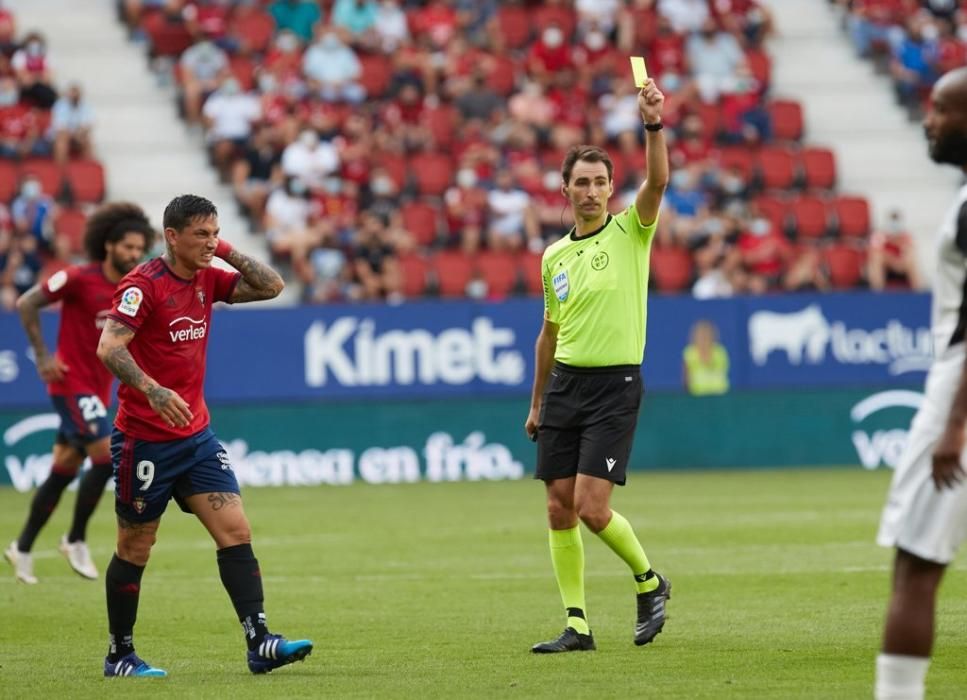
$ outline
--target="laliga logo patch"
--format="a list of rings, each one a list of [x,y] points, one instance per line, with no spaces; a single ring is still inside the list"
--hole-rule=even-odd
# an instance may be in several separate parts
[[[562,302],[567,299],[569,292],[569,279],[566,271],[562,271],[562,272],[554,276],[552,280],[555,292],[558,299]]]
[[[118,307],[118,311],[123,314],[133,317],[137,314],[139,308],[143,300],[143,292],[137,287],[131,287],[122,292],[121,301]]]

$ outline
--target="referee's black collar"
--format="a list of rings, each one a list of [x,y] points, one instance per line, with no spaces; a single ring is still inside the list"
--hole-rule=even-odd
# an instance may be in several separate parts
[[[613,217],[612,214],[609,213],[604,223],[601,227],[591,232],[581,236],[576,236],[576,227],[572,227],[571,231],[569,235],[572,241],[583,241],[595,236],[605,229],[610,223]]]

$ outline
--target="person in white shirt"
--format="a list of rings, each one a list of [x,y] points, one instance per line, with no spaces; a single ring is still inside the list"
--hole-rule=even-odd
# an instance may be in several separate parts
[[[339,168],[340,160],[338,149],[330,142],[320,141],[315,131],[308,129],[300,133],[299,137],[285,148],[282,155],[282,168],[285,175],[297,177],[306,182],[311,189],[317,189],[321,188],[326,177]]]
[[[59,163],[66,163],[73,149],[81,158],[91,157],[91,144],[90,135],[93,124],[93,113],[88,103],[83,100],[80,84],[73,83],[68,86],[67,93],[56,101],[51,114],[50,137],[53,143],[54,158]]]
[[[934,269],[931,327],[935,358],[927,376],[923,401],[913,420],[901,460],[895,470],[879,527],[878,544],[895,549],[892,586],[881,651],[877,658],[875,694],[876,700],[922,699],[933,644],[937,591],[946,569],[967,537],[967,488],[964,465],[967,418],[967,372],[965,342],[967,331],[967,186],[963,186],[940,224],[937,249],[938,259]],[[947,72],[933,87],[924,126],[932,161],[953,165],[967,173],[967,67]]]
[[[239,81],[234,77],[229,77],[223,81],[220,87],[205,101],[202,112],[203,122],[207,130],[206,136],[213,150],[213,158],[215,166],[223,175],[227,173],[233,159],[246,145],[252,133],[253,124],[261,118],[262,113],[260,100],[256,95],[242,91]]]

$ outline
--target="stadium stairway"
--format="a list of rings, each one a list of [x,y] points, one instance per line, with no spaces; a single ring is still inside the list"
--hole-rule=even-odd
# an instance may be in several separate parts
[[[55,82],[61,89],[73,80],[79,81],[95,115],[94,142],[95,154],[106,169],[108,200],[130,200],[143,206],[159,230],[164,207],[174,195],[189,192],[206,196],[218,206],[221,229],[227,239],[241,251],[263,261],[268,259],[264,240],[250,233],[247,222],[239,213],[230,188],[219,183],[216,173],[208,164],[198,136],[189,132],[177,115],[171,86],[161,85],[148,67],[143,45],[129,42],[117,18],[114,0],[9,0],[5,3],[16,15],[19,34],[36,28],[47,37]],[[297,300],[297,291],[288,291],[276,303]]]
[[[808,142],[835,150],[839,172],[838,191],[866,196],[871,202],[874,228],[885,221],[887,212],[897,207],[903,212],[908,228],[917,242],[919,263],[926,280],[932,280],[933,242],[938,223],[962,177],[954,169],[935,165],[928,160],[921,125],[909,123],[905,111],[895,103],[888,78],[876,74],[871,61],[862,61],[854,54],[847,35],[841,30],[839,14],[824,0],[765,0],[775,17],[778,32],[768,48],[773,61],[773,94],[797,99],[803,104]]]

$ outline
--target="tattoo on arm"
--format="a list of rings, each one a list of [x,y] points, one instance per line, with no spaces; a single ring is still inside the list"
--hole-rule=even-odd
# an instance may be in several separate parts
[[[227,507],[237,506],[241,503],[239,494],[229,492],[217,492],[209,494],[207,499],[210,504],[213,511],[217,511]]]
[[[48,350],[43,338],[40,324],[39,309],[49,304],[39,285],[35,285],[21,296],[18,301],[17,306],[22,323],[31,346],[35,353],[36,358],[40,359],[49,354]]]
[[[239,303],[269,299],[278,296],[284,287],[284,283],[280,275],[269,266],[241,253],[236,250],[232,250],[225,260],[238,270],[242,276],[235,288],[230,299],[232,303]]]
[[[106,335],[111,344],[102,352],[99,347],[99,355],[106,366],[118,379],[128,386],[144,392],[151,400],[151,394],[159,391],[165,391],[138,366],[127,347],[127,343],[134,337],[134,331],[122,324],[109,319],[102,334],[102,344]]]

